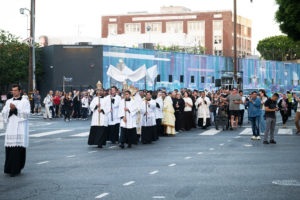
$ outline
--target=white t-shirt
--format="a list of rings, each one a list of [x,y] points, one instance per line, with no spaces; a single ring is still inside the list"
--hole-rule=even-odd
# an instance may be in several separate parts
[[[268,98],[267,97],[263,97],[262,99],[263,103],[261,107],[261,110],[265,110],[265,105],[264,105]]]
[[[185,97],[187,98],[183,98],[186,104],[187,103],[191,105],[193,105],[192,99],[189,97]],[[184,111],[192,111],[192,106],[185,105]]]
[[[240,110],[245,110],[245,104],[244,104],[246,98],[243,96],[242,98],[242,102],[244,103],[241,104],[240,105]]]

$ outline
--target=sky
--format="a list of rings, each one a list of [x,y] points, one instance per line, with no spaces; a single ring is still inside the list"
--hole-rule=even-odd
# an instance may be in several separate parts
[[[66,37],[88,37],[101,38],[101,15],[112,15],[125,14],[128,12],[140,11],[155,12],[159,12],[161,6],[184,6],[194,11],[233,10],[233,0],[143,0],[56,0],[36,0],[36,38],[42,35],[57,37],[63,36]],[[279,29],[279,25],[275,22],[274,17],[277,7],[274,0],[253,0],[252,4],[249,0],[237,0],[237,14],[252,20],[252,51],[256,48],[258,41],[267,37],[282,34]],[[30,34],[27,30],[27,17],[20,14],[19,9],[25,7],[30,9],[30,0],[0,0],[0,29],[8,31],[15,35],[25,39]]]

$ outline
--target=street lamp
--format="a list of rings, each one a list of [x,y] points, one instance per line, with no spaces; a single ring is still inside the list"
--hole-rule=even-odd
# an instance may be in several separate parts
[[[28,11],[30,14],[30,35],[29,39],[30,53],[29,57],[28,84],[28,92],[33,92],[36,88],[36,81],[35,74],[36,68],[35,55],[35,0],[31,0],[31,8],[30,10],[26,8],[20,8],[20,14],[25,14],[25,11]]]
[[[26,8],[20,8],[19,12],[20,10],[20,14],[25,15],[26,15],[27,22],[26,20],[27,32],[26,30],[27,34],[27,39],[29,37],[28,32],[29,31],[31,30],[28,28],[28,18],[30,14],[30,10]],[[26,13],[24,12],[27,11],[28,11],[29,15]]]

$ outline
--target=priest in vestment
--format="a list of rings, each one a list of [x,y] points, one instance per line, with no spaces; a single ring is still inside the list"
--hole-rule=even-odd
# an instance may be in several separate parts
[[[117,94],[116,95],[117,89],[114,85],[111,89],[111,94],[109,95],[109,99],[111,102],[110,112],[108,115],[108,140],[110,140],[112,144],[116,144],[114,143],[119,142],[119,133],[120,123],[120,119],[118,115],[119,109],[119,105],[121,101],[121,97]]]
[[[142,135],[141,140],[143,144],[149,144],[155,139],[156,135],[156,119],[155,115],[156,107],[156,101],[152,99],[152,95],[150,91],[147,91],[146,96],[142,104],[141,110],[142,120]]]
[[[175,111],[173,106],[173,102],[170,96],[166,96],[164,100],[163,111],[163,116],[162,125],[163,125],[165,130],[165,134],[170,135],[175,135],[175,114],[174,116]]]
[[[125,148],[124,144],[126,143],[128,144],[128,148],[132,148],[132,144],[136,144],[137,140],[137,129],[136,131],[137,123],[137,113],[138,109],[137,104],[133,98],[131,97],[131,93],[129,90],[125,91],[125,95],[124,99],[121,100],[119,107],[119,114],[121,130],[120,141],[120,148]]]
[[[29,137],[28,117],[30,113],[30,104],[27,98],[21,98],[21,89],[19,85],[13,85],[12,90],[13,98],[8,100],[5,105],[2,112],[3,118],[5,122],[8,122],[6,131],[5,136],[5,149],[6,155],[5,160],[4,173],[10,174],[11,177],[18,175],[25,166],[26,156],[26,148],[28,147]]]
[[[198,126],[204,129],[206,129],[209,125],[210,127],[210,112],[209,107],[211,103],[209,98],[205,96],[205,92],[201,92],[201,96],[196,100],[195,105],[198,109],[197,113],[198,121]]]
[[[98,148],[102,148],[103,145],[106,145],[106,141],[108,136],[107,128],[108,124],[108,119],[107,115],[109,114],[111,106],[110,98],[105,98],[104,95],[103,89],[101,89],[97,91],[97,96],[94,97],[90,105],[90,108],[93,113],[92,117],[91,124],[90,132],[88,140],[88,145],[98,145]]]

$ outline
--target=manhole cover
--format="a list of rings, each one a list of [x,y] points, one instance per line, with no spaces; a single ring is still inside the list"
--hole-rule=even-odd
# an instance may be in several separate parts
[[[300,182],[296,180],[276,180],[272,182],[272,183],[276,185],[287,186],[300,186]]]

